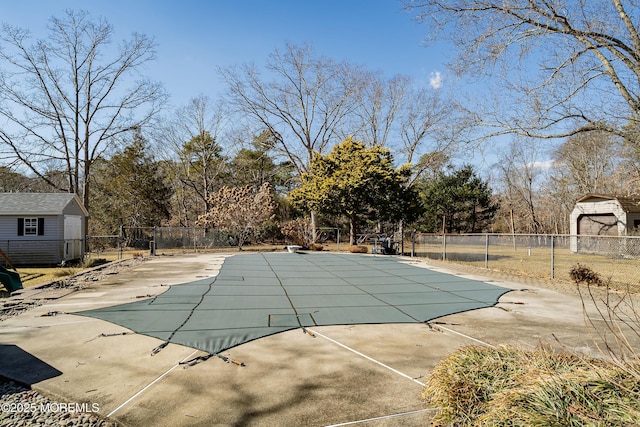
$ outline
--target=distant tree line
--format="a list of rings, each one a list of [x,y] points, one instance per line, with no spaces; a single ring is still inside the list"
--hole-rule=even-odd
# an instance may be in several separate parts
[[[4,25],[0,42],[0,191],[65,191],[78,193],[91,213],[90,234],[110,234],[122,227],[145,227],[161,225],[223,227],[222,217],[232,220],[245,241],[249,231],[264,238],[281,238],[299,227],[300,218],[309,223],[311,237],[320,225],[349,229],[352,242],[357,232],[390,232],[407,229],[434,232],[469,232],[568,233],[568,217],[576,199],[589,192],[633,193],[640,183],[640,159],[635,113],[626,111],[636,105],[621,90],[624,107],[605,117],[592,108],[579,121],[572,102],[563,111],[557,99],[537,94],[526,115],[502,116],[484,106],[463,105],[452,94],[419,85],[407,76],[388,77],[353,64],[319,56],[310,45],[287,45],[270,53],[263,70],[248,63],[218,70],[228,90],[218,101],[201,94],[177,109],[168,107],[169,96],[160,85],[137,75],[155,59],[153,40],[137,34],[113,47],[113,28],[103,20],[93,20],[87,13],[69,11],[61,18],[52,18],[50,38],[32,41],[28,31]],[[454,161],[497,135],[512,135],[503,154],[484,178],[472,165]],[[434,0],[407,7],[447,17],[443,25],[465,16],[479,35],[486,30],[473,16],[479,10],[468,0],[456,7]],[[247,209],[258,224],[244,224],[220,206],[232,195],[240,201],[269,200],[263,213]],[[543,6],[523,6],[510,12],[497,6],[483,11],[497,22],[517,22],[518,11],[531,7],[557,25],[565,24]],[[578,65],[602,67],[610,80],[616,79],[606,52],[595,62],[580,62],[595,50],[609,47],[586,40],[589,49],[574,58]],[[493,65],[481,44],[468,40],[479,67]],[[590,89],[586,74],[575,73],[570,81],[576,92]],[[552,28],[525,19],[542,33]],[[578,40],[598,35],[594,32],[572,34]],[[562,62],[552,77],[567,76]],[[564,138],[560,144],[541,144],[551,138]],[[613,105],[616,94],[609,90],[608,104]],[[630,32],[634,21],[623,21]],[[268,190],[271,197],[256,197]],[[499,59],[511,58],[506,50]]]

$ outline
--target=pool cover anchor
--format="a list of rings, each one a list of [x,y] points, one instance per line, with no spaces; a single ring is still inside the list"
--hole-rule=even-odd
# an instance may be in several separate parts
[[[312,337],[315,338],[316,338],[316,335],[312,332],[304,327],[305,326],[301,326],[303,333],[307,334]]]
[[[179,365],[183,365],[184,370],[185,369],[191,366],[193,366],[201,362],[203,362],[207,360],[213,356],[214,355],[210,353],[205,355],[196,357],[187,361],[185,361],[179,362]]]
[[[244,367],[245,366],[246,366],[244,362],[238,361],[226,356],[225,356],[220,353],[215,354],[215,355],[227,363],[232,363],[238,366]]]
[[[152,350],[150,355],[153,356],[157,354],[169,344],[169,342],[168,341],[161,344]]]
[[[435,325],[433,325],[430,323],[426,323],[430,330],[430,331],[435,332],[445,333],[444,332],[442,329]]]
[[[95,340],[102,337],[112,337],[117,336],[132,335],[136,333],[134,332],[121,332],[117,333],[102,333],[93,338],[86,341],[85,340],[85,344],[87,343]]]
[[[42,317],[53,317],[58,315],[71,314],[73,313],[69,313],[61,311],[50,311],[46,313],[39,316]]]
[[[429,328],[431,332],[437,332],[444,333],[444,330],[438,326],[436,325],[449,325],[456,326],[460,325],[459,323],[455,323],[439,321],[426,321],[428,322],[424,322]]]

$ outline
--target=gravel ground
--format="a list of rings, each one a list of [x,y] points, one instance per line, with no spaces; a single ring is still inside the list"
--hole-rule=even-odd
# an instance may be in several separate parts
[[[119,423],[101,418],[95,413],[100,407],[94,407],[90,404],[58,402],[14,382],[0,379],[0,427],[38,426],[65,426],[88,427],[117,427]]]

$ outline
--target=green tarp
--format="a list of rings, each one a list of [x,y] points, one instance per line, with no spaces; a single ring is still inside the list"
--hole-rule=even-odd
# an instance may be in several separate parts
[[[320,253],[261,253],[238,255],[226,258],[218,276],[170,287],[166,292],[152,299],[77,313],[118,324],[139,333],[202,350],[214,354],[254,339],[296,328],[333,325],[425,322],[446,315],[495,305],[499,297],[510,289],[414,266],[394,257]]]

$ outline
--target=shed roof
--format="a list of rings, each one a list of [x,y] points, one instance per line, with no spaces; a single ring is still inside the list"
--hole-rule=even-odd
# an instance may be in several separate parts
[[[577,203],[586,202],[595,202],[608,200],[609,201],[613,200],[618,202],[624,211],[628,213],[640,213],[640,197],[629,197],[606,194],[588,194],[579,199],[578,199]]]
[[[0,215],[57,215],[62,214],[65,208],[71,203],[75,201],[80,207],[86,216],[88,214],[86,210],[75,194],[69,193],[0,193]]]

